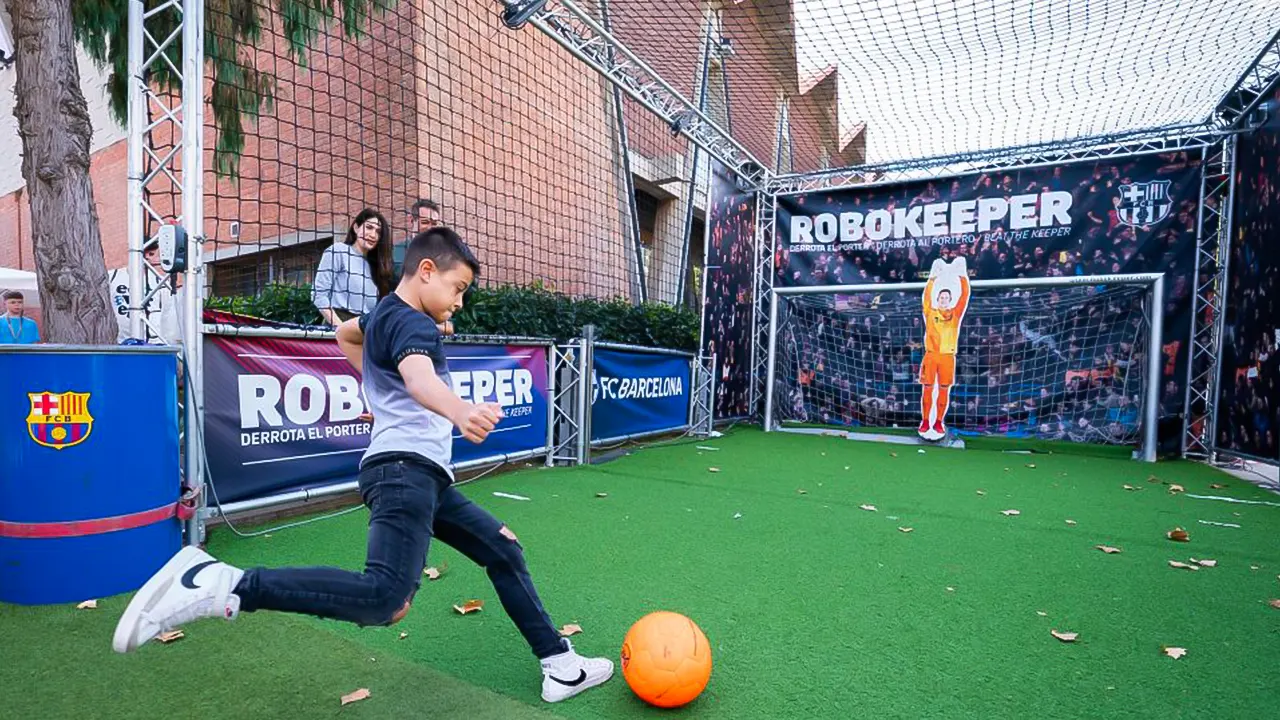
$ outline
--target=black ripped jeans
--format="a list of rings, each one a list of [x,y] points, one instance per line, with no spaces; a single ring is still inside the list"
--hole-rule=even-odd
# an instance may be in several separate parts
[[[568,649],[543,607],[529,575],[520,543],[503,533],[504,525],[453,487],[447,474],[437,465],[413,455],[371,457],[358,477],[361,495],[370,512],[366,567],[362,573],[327,567],[248,569],[234,591],[241,598],[241,611],[273,610],[300,613],[366,625],[389,625],[419,590],[430,540],[434,536],[485,568],[504,608],[539,659]]]

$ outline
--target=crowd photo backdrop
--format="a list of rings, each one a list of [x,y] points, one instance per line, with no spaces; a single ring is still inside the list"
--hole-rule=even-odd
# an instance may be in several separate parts
[[[1275,462],[1280,462],[1280,447],[1277,443],[1277,427],[1280,422],[1280,303],[1277,299],[1280,289],[1276,274],[1280,274],[1280,111],[1272,110],[1269,120],[1259,131],[1239,137],[1237,148],[1232,243],[1221,351],[1222,355],[1216,435],[1218,448]],[[1271,98],[1280,104],[1280,89]]]
[[[1158,393],[1162,418],[1182,413],[1190,321],[1202,156],[1195,151],[974,174],[897,184],[780,196],[777,207],[776,283],[781,287],[925,281],[935,260],[965,257],[971,279],[1027,278],[1165,272],[1164,338],[1160,348],[1162,376],[1149,386]],[[962,403],[958,429],[1072,439],[1091,437],[1100,399],[1133,410],[1134,399],[1106,387],[1080,393],[1081,371],[1086,382],[1106,383],[1121,348],[1086,341],[1079,319],[1039,328],[1018,321],[1017,309],[1032,302],[1026,292],[1001,291],[992,310],[963,323],[958,342],[956,385]],[[859,409],[873,400],[885,419],[909,423],[919,416],[920,389],[917,383],[923,334],[918,321],[890,322],[896,302],[920,305],[917,292],[840,298],[843,308],[876,305],[881,323],[864,314],[859,351],[867,355],[864,367],[885,367],[884,381],[866,385],[813,336],[796,337],[800,367],[784,391],[790,419],[859,424]],[[1029,378],[1018,364],[1031,347],[1052,344],[1055,364],[1068,372]],[[1093,335],[1106,334],[1109,312],[1087,320],[1102,325]],[[1129,367],[1144,360],[1140,349],[1126,360]]]
[[[756,194],[740,187],[735,173],[717,161],[712,159],[709,196],[705,272],[705,303],[703,309],[702,349],[704,354],[715,354],[715,417],[720,420],[737,419],[749,416],[753,410],[749,407],[751,378],[750,374],[756,231]]]

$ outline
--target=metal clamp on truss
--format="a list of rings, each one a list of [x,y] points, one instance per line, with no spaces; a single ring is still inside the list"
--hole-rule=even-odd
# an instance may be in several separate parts
[[[1257,119],[1251,119],[1251,115],[1266,99],[1269,91],[1280,76],[1280,31],[1278,31],[1258,55],[1227,94],[1216,109],[1213,118],[1219,128],[1226,130],[1257,123]]]
[[[760,187],[769,177],[766,167],[728,133],[708,117],[697,105],[682,95],[594,18],[571,0],[511,0],[502,2],[504,24],[513,29],[529,22],[668,124],[675,133],[683,135],[736,173],[750,187]]]

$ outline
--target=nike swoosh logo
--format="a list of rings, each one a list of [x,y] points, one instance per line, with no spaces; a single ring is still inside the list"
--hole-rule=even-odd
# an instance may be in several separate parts
[[[212,560],[203,562],[188,569],[181,578],[181,585],[187,588],[194,590],[200,587],[194,583],[195,576],[203,569],[211,565],[217,564],[217,560]]]
[[[558,678],[553,675],[549,676],[551,680],[566,686],[573,687],[580,685],[586,681],[587,675],[584,670],[580,670],[580,674],[575,680],[569,681]]]

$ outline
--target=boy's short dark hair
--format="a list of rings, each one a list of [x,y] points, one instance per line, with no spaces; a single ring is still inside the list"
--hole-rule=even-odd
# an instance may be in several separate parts
[[[419,198],[412,206],[410,212],[411,215],[417,215],[421,208],[426,208],[438,211],[440,210],[439,204],[430,199],[424,198]]]
[[[3,300],[24,300],[24,297],[21,291],[15,290],[8,290],[3,293]]]
[[[455,231],[446,227],[435,227],[418,234],[408,242],[402,273],[402,278],[415,273],[423,260],[430,259],[443,271],[450,269],[461,263],[467,265],[475,276],[479,276],[481,268],[480,263],[467,245]]]

